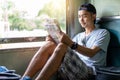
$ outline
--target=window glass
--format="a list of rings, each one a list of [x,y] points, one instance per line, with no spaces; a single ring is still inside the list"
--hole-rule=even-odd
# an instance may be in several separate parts
[[[42,45],[45,39],[45,37],[48,33],[45,31],[43,23],[45,18],[55,18],[59,21],[61,29],[65,32],[66,32],[66,0],[0,0],[0,49],[8,49],[23,48],[34,47],[38,47]]]
[[[20,37],[37,36],[45,36],[47,34],[42,23],[43,23],[44,20],[42,19],[50,17],[51,18],[56,18],[59,22],[62,29],[63,30],[65,31],[66,29],[66,1],[64,0],[0,0],[0,31],[0,38],[7,38]]]

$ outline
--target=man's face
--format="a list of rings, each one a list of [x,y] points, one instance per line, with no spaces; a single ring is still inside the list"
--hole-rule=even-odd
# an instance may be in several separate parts
[[[83,28],[89,27],[90,26],[94,24],[94,21],[96,17],[96,15],[89,12],[85,10],[81,10],[79,11],[78,12],[78,18],[80,23]]]

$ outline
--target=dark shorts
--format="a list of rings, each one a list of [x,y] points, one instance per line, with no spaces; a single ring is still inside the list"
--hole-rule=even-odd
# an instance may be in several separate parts
[[[88,80],[88,78],[89,74],[88,74],[90,70],[86,65],[78,56],[73,50],[69,49],[65,56],[61,65],[58,71],[58,77],[62,79],[60,80]]]

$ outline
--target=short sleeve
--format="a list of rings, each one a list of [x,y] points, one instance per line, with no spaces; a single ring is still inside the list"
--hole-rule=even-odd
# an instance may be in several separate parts
[[[94,45],[95,46],[96,46],[100,47],[103,51],[107,51],[107,49],[110,39],[110,34],[106,29],[102,29],[102,31],[100,31],[96,37],[96,39]]]

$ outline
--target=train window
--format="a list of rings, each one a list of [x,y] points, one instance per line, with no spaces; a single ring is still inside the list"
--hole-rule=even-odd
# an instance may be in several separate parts
[[[59,21],[61,28],[65,33],[66,31],[66,0],[33,0],[0,0],[0,33],[0,48],[4,48],[4,44],[5,45],[6,45],[5,47],[9,46],[5,44],[8,43],[22,43],[20,42],[27,44],[25,43],[35,42],[41,42],[45,40],[45,35],[46,37],[47,33],[44,29],[44,26],[42,24],[44,20],[43,19],[48,17],[55,18]],[[27,45],[30,46],[32,45]],[[34,43],[36,44],[38,43]],[[11,45],[10,46],[11,48]]]

